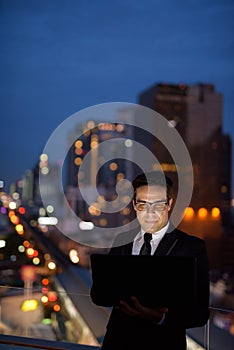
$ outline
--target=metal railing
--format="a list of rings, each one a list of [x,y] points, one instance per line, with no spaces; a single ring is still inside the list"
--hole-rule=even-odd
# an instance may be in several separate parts
[[[99,335],[95,334],[95,330],[86,322],[87,318],[77,310],[74,304],[78,298],[80,303],[84,303],[87,307],[83,312],[94,312],[94,310],[90,311],[90,298],[89,294],[69,293],[57,285],[58,288],[53,291],[54,295],[58,295],[58,300],[52,299],[52,301],[43,304],[43,296],[47,295],[35,289],[30,294],[23,288],[19,288],[6,286],[0,286],[1,297],[0,312],[0,344],[13,344],[23,346],[45,349],[67,349],[69,343],[69,349],[96,349],[100,348],[102,338],[100,334],[104,335],[105,331],[105,322],[98,328]],[[234,341],[234,310],[210,306],[211,316],[205,327],[187,330],[188,350],[229,350],[233,349]],[[29,310],[23,310],[23,302],[29,294],[31,299],[39,301],[36,309],[29,309],[33,306],[28,305]],[[97,323],[105,313],[105,321],[108,321],[110,310],[105,308],[95,308],[96,311],[100,310],[101,313],[96,316]],[[60,306],[59,312],[53,309],[53,306],[59,300]],[[74,333],[79,329],[79,334]]]

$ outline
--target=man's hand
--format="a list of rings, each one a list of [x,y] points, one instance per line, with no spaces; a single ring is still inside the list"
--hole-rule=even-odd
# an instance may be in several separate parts
[[[167,307],[157,308],[150,308],[142,305],[136,297],[132,296],[131,299],[132,304],[131,305],[121,299],[119,306],[117,306],[117,309],[122,312],[131,316],[139,317],[143,319],[153,321],[154,323],[158,323],[163,319],[164,315],[164,314],[168,312],[168,308]]]

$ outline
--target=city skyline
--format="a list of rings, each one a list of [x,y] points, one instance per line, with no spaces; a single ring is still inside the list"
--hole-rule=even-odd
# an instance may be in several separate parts
[[[122,101],[137,103],[138,96],[142,91],[159,82],[194,84],[199,82],[214,84],[216,91],[223,95],[223,132],[229,134],[233,144],[234,136],[234,124],[232,115],[233,87],[233,21],[234,5],[232,1],[226,0],[221,3],[212,1],[166,1],[162,4],[156,1],[149,0],[143,3],[134,1],[122,1],[110,5],[106,0],[92,4],[85,2],[70,1],[69,4],[59,0],[46,3],[22,1],[2,1],[0,26],[3,49],[1,56],[1,132],[1,152],[0,157],[1,167],[0,180],[4,180],[8,189],[10,183],[22,177],[27,169],[32,169],[39,161],[39,157],[53,131],[69,116],[87,107],[109,102]]]

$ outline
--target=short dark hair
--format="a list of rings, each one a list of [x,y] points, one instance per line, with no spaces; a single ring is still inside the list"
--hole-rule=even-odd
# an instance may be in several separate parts
[[[135,203],[136,197],[136,189],[142,186],[152,186],[157,185],[166,188],[167,196],[168,200],[172,198],[172,194],[173,184],[172,180],[162,172],[160,171],[150,171],[152,172],[143,173],[139,174],[132,182],[132,184],[134,192],[134,195],[133,199]]]

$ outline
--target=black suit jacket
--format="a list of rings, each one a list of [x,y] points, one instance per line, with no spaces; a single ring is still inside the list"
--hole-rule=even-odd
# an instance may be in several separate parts
[[[139,349],[146,350],[151,349],[170,350],[174,349],[178,350],[182,350],[186,349],[185,334],[187,328],[204,326],[209,318],[209,267],[206,249],[204,241],[197,237],[189,235],[175,228],[174,230],[166,233],[155,252],[155,255],[186,256],[195,256],[197,261],[197,305],[190,308],[181,308],[179,305],[169,310],[162,325],[155,324],[155,323],[128,316],[120,312],[114,307],[113,307],[107,327],[107,331],[104,339],[102,348],[109,350]],[[128,233],[128,240],[130,243],[124,244],[126,237],[124,233],[117,237],[113,246],[110,250],[108,254],[131,255],[134,238],[141,228],[138,229]],[[95,299],[95,291],[93,287],[91,289],[91,297],[94,303],[99,303]]]

